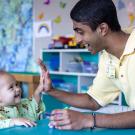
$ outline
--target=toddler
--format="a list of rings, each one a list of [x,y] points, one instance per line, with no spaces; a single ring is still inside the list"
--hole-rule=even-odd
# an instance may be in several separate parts
[[[32,98],[30,99],[27,98],[21,99],[21,93],[22,91],[20,87],[13,76],[8,73],[4,71],[0,71],[0,129],[2,128],[6,128],[14,126],[20,126],[22,125],[26,127],[31,127],[36,126],[36,123],[34,121],[38,120],[41,113],[45,111],[45,106],[40,97],[40,95],[43,90],[43,84],[44,78],[41,74],[40,78],[40,82],[39,85],[35,91]]]

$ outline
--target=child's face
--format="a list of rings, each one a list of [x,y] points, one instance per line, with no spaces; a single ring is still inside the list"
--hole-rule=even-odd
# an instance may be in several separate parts
[[[14,76],[12,76],[8,74],[5,74],[1,76],[0,79],[0,105],[3,106],[8,106],[15,105],[19,103],[21,99],[21,89],[17,82],[16,81],[13,77]]]

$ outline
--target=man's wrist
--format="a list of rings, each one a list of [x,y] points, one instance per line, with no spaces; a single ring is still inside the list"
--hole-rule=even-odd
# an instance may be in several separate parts
[[[93,126],[90,128],[93,129],[96,127],[96,115],[93,111],[92,115],[93,119]]]
[[[89,128],[93,127],[93,123],[94,125],[93,120],[93,116],[89,114],[88,113],[84,119],[84,128]]]

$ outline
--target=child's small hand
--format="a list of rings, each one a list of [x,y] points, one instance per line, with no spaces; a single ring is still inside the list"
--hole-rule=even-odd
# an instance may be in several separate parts
[[[40,66],[41,70],[40,78],[40,82],[37,88],[34,93],[34,95],[33,95],[35,99],[37,102],[38,103],[39,103],[41,98],[40,94],[43,92],[48,92],[52,90],[52,83],[51,79],[49,75],[49,73],[42,61],[43,60],[38,59],[38,65]]]
[[[43,61],[41,59],[38,59],[38,61],[37,62],[41,69],[41,76],[43,77],[39,79],[42,81],[43,84],[43,92],[50,92],[52,90],[53,87],[52,87],[52,80],[51,80],[49,73],[45,65],[43,64]],[[42,78],[43,78],[43,79]],[[41,83],[41,82],[40,83]]]
[[[26,127],[32,127],[38,125],[36,123],[28,119],[24,118],[12,118],[11,123],[9,123],[13,126],[22,126],[22,125]]]

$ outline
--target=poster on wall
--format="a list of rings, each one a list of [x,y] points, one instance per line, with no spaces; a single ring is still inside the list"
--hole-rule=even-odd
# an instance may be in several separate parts
[[[34,34],[36,38],[44,37],[48,37],[52,35],[52,26],[51,21],[42,21],[38,22],[34,22],[34,29],[33,27],[34,31]]]
[[[30,67],[29,63],[32,63],[30,62],[32,59],[32,35],[33,31],[32,26],[33,21],[32,18],[32,8],[33,0],[11,0],[13,1],[5,0],[1,0],[0,3],[0,49],[0,69],[6,70],[7,71],[11,71],[20,72],[29,71],[28,67]]]

